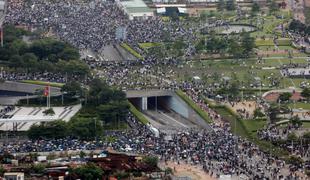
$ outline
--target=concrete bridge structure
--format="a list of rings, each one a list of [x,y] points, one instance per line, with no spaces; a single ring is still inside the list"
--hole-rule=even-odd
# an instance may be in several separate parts
[[[0,83],[0,104],[5,105],[12,105],[16,104],[19,100],[27,98],[32,98],[37,96],[35,94],[38,89],[43,89],[47,86],[43,85],[38,85],[26,83],[7,81],[5,82]],[[50,92],[51,96],[54,96],[61,95],[60,88],[54,87],[50,87]]]
[[[143,113],[153,126],[160,130],[165,129],[173,129],[177,130],[181,128],[198,128],[211,129],[209,125],[185,102],[172,90],[132,90],[130,91],[126,91],[126,95],[129,101],[139,110]]]
[[[45,85],[39,85],[26,83],[18,82],[6,81],[2,83],[0,83],[0,90],[5,91],[20,92],[25,93],[30,95],[35,94],[35,93],[38,89],[42,89],[46,87]],[[50,91],[52,95],[56,95],[60,94],[60,88],[56,87],[50,87]]]

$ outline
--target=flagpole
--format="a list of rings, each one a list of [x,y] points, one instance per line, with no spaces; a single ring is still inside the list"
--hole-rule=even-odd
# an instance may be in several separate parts
[[[45,88],[45,92],[44,92],[46,97],[46,101],[47,105],[46,103],[48,109],[48,93],[47,95],[48,91],[46,86]]]
[[[50,83],[48,86],[48,91],[49,103],[49,109],[50,107]]]

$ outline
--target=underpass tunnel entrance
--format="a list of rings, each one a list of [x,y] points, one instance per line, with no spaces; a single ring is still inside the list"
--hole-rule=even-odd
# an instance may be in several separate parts
[[[142,98],[128,98],[129,102],[137,108],[138,110],[142,111]]]
[[[148,110],[153,110],[168,111],[168,112],[170,111],[169,102],[172,97],[170,96],[157,96],[153,97],[148,97],[147,101],[148,106]]]

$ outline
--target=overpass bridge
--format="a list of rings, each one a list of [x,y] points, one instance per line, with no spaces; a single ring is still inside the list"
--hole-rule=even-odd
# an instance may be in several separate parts
[[[0,104],[5,105],[12,105],[16,104],[19,100],[27,98],[32,98],[37,97],[36,92],[39,89],[43,89],[47,86],[42,85],[38,85],[25,83],[17,82],[8,81],[0,83]],[[56,96],[61,95],[60,88],[54,87],[50,87],[50,92],[51,96]]]
[[[0,83],[0,90],[3,91],[17,92],[22,93],[29,94],[27,95],[35,94],[38,89],[42,89],[46,87],[45,85],[39,85],[26,83],[18,82],[8,81],[4,81],[6,82]],[[50,87],[50,91],[51,95],[60,95],[60,88],[54,87]]]
[[[128,100],[140,111],[141,111],[153,126],[160,130],[169,130],[173,129],[177,130],[181,129],[196,128],[211,129],[209,125],[185,102],[172,90],[159,90],[132,90],[126,91],[126,95]]]

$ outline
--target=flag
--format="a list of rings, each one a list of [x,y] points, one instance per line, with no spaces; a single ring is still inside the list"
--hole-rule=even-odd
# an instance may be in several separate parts
[[[47,86],[44,88],[44,96],[47,96],[45,97],[49,96],[49,88],[51,87]]]

